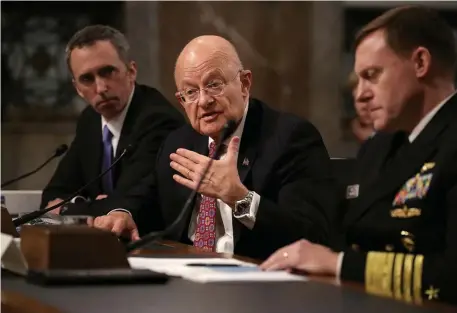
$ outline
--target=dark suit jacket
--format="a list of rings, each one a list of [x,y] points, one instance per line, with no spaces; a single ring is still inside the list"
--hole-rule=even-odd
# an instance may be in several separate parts
[[[367,142],[358,160],[355,183],[359,183],[359,197],[350,200],[343,224],[343,228],[346,235],[346,244],[341,275],[343,279],[365,282],[367,290],[375,293],[418,302],[423,298],[457,302],[457,291],[455,285],[457,275],[457,95],[443,106],[415,140],[398,151],[399,156],[388,158],[399,135],[379,133]],[[432,294],[438,289],[437,298]]]
[[[84,204],[70,207],[66,214],[89,214],[95,216],[103,215],[115,208],[123,208],[129,210],[135,217],[142,206],[144,201],[143,197],[149,192],[149,186],[139,183],[143,178],[154,171],[154,166],[157,153],[164,139],[169,132],[181,126],[184,122],[182,115],[172,106],[158,90],[142,85],[136,84],[132,100],[125,118],[114,160],[128,145],[132,144],[133,148],[113,169],[114,192],[104,200],[93,201],[90,205]],[[101,116],[88,106],[82,113],[78,121],[75,137],[68,151],[59,164],[52,178],[43,192],[41,206],[45,207],[48,201],[58,198],[64,199],[101,173],[101,164],[103,153]],[[93,200],[99,195],[104,193],[100,179],[86,188],[80,195]]]
[[[254,227],[251,231],[233,217],[233,223],[235,242],[235,253],[262,259],[267,257],[278,248],[302,238],[306,238],[315,242],[326,244],[328,240],[330,215],[334,211],[332,190],[333,186],[329,156],[320,135],[313,125],[290,114],[274,111],[258,100],[251,99],[242,135],[238,159],[238,171],[243,184],[249,189],[259,194],[261,198]],[[170,134],[166,140],[158,158],[158,198],[165,224],[170,225],[179,214],[191,190],[176,183],[172,177],[175,172],[170,166],[170,154],[180,148],[185,148],[208,156],[208,137],[200,135],[187,125]],[[188,228],[192,212],[188,212],[186,217],[169,239],[190,243],[188,239]],[[248,166],[242,164],[246,157],[250,161]]]

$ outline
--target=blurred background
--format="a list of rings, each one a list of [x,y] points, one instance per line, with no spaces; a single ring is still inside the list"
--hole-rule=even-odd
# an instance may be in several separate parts
[[[245,67],[253,70],[253,83],[252,96],[260,99],[279,110],[292,112],[310,120],[320,130],[331,157],[350,157],[355,155],[359,145],[350,125],[356,114],[351,92],[347,88],[348,77],[353,65],[352,41],[355,33],[360,27],[389,8],[414,1],[351,1],[333,2],[287,1],[261,2],[255,1],[217,2],[127,1],[37,2],[1,1],[1,174],[2,182],[31,170],[51,155],[59,144],[71,142],[79,112],[87,105],[79,99],[73,87],[64,59],[65,45],[75,31],[89,24],[106,24],[116,27],[126,34],[139,70],[138,82],[156,87],[177,106],[173,76],[174,62],[180,51],[189,40],[202,34],[218,34],[232,41],[238,50]],[[43,189],[58,163],[54,162],[37,174],[8,187],[10,189]],[[422,1],[417,3],[437,8],[457,32],[457,1]]]

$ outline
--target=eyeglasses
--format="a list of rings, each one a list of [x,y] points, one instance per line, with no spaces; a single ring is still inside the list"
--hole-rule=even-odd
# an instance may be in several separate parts
[[[178,99],[182,102],[189,104],[196,102],[199,99],[201,90],[204,90],[208,96],[213,97],[218,96],[222,94],[226,86],[237,78],[238,74],[242,72],[241,68],[237,72],[234,78],[226,82],[219,80],[214,80],[212,81],[202,89],[196,88],[188,88],[182,91],[179,91],[175,94]]]

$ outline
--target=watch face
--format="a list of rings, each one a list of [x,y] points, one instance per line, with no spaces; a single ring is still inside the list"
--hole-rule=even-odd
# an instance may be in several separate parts
[[[246,210],[248,205],[249,204],[245,201],[242,202],[237,205],[237,213],[240,214],[244,213]]]
[[[246,197],[238,202],[235,206],[235,211],[237,215],[245,214],[247,213],[250,207],[252,199],[252,195],[249,193]]]

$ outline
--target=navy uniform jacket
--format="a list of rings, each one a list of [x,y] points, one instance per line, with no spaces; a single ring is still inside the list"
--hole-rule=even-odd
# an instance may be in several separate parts
[[[389,134],[379,133],[366,142],[358,157],[356,169],[356,177],[346,193],[347,205],[342,227],[344,243],[338,249],[345,252],[340,275],[343,280],[352,280],[364,282],[368,292],[413,302],[420,302],[424,299],[435,300],[457,303],[457,209],[457,95],[454,95],[437,113],[411,144],[403,133]]]

